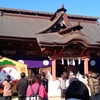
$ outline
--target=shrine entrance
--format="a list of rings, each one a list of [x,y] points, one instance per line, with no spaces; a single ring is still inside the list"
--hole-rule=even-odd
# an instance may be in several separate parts
[[[64,64],[62,66],[62,61],[60,60],[56,60],[56,77],[60,77],[63,72],[66,71],[68,74],[68,76],[70,71],[71,71],[75,73],[79,72],[78,71],[82,74],[84,74],[84,62],[82,60],[79,66],[78,64],[78,61],[76,59],[75,62],[76,66],[75,64],[74,66],[70,64],[70,65],[67,64],[67,60],[64,60]]]

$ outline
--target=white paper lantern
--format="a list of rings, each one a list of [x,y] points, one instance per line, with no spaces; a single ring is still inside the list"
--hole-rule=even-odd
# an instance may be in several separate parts
[[[48,60],[44,60],[43,63],[43,65],[47,66],[48,64],[49,66],[49,61]]]

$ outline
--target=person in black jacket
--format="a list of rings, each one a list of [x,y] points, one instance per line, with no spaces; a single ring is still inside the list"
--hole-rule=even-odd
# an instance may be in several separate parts
[[[42,72],[41,76],[42,78],[42,82],[41,82],[44,86],[46,90],[47,94],[48,92],[48,78],[47,80],[45,72]]]
[[[44,85],[45,89],[48,95],[48,80],[46,77],[46,76],[45,72],[42,72],[41,77],[42,77],[41,80],[42,81],[41,84]],[[47,97],[45,100],[48,100],[48,96]]]
[[[16,88],[18,92],[18,100],[25,100],[27,88],[28,86],[28,81],[25,77],[25,73],[23,72],[20,74],[21,78],[22,79],[18,80],[16,87]]]

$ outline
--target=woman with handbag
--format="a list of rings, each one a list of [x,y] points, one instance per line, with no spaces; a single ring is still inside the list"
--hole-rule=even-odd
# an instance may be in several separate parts
[[[7,75],[7,76],[4,82],[3,83],[4,89],[3,90],[3,94],[4,100],[12,100],[13,90],[12,92],[13,82],[11,79],[10,75]]]
[[[32,78],[32,83],[30,82],[31,84],[29,84],[28,88],[27,87],[26,98],[27,100],[31,100],[31,98],[33,98],[34,96],[39,96],[40,97],[39,99],[44,100],[45,98],[47,98],[47,94],[44,86],[41,84],[41,76],[39,74],[36,75]],[[32,84],[32,85],[31,85]]]

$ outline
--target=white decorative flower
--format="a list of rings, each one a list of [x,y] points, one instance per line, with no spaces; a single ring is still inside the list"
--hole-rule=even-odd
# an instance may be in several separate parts
[[[91,60],[90,64],[91,66],[95,66],[96,62],[95,60]]]

